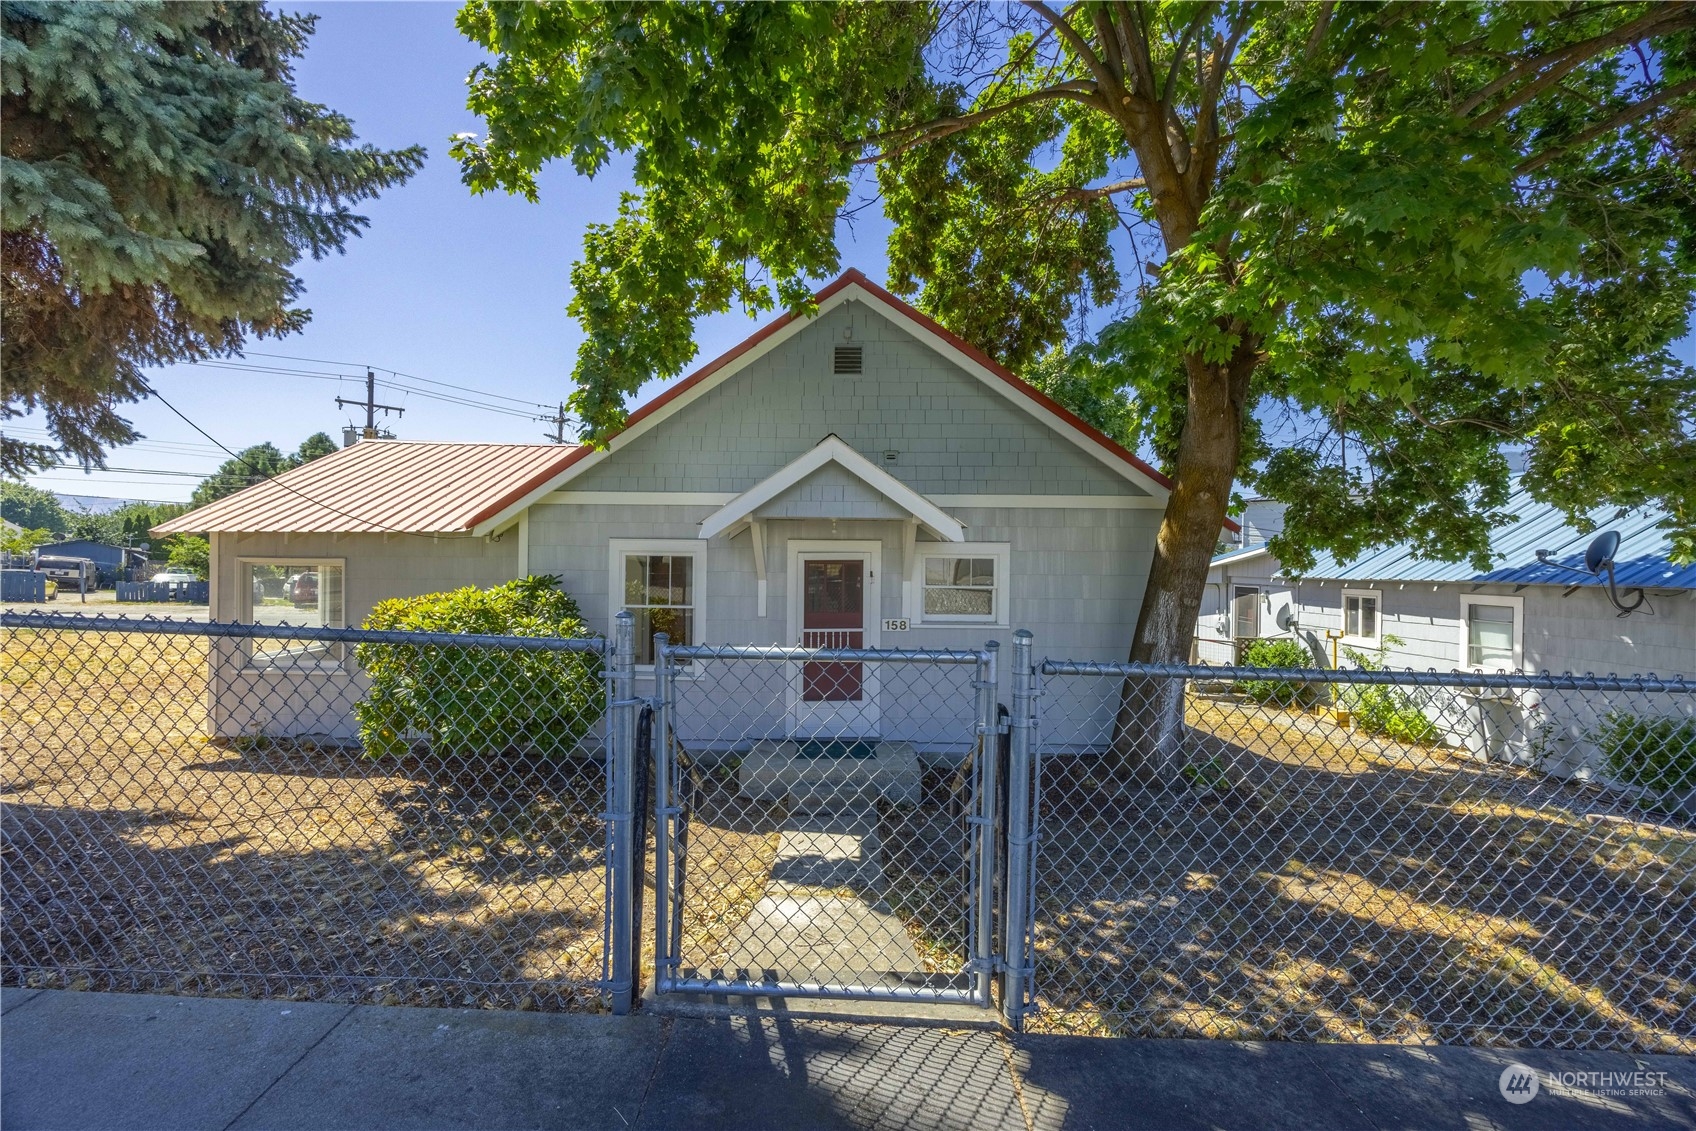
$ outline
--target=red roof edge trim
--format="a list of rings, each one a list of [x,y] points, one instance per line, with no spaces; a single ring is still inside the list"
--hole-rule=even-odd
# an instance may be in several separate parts
[[[1086,438],[1167,490],[1172,489],[1171,479],[971,344],[873,281],[857,268],[850,268],[814,295],[815,305],[822,303],[852,285],[858,285],[874,298],[921,329],[943,340]],[[608,438],[609,443],[630,427],[650,417],[796,320],[794,313],[787,312],[667,390],[629,416],[623,428]],[[554,475],[587,456],[590,449],[581,445],[555,470]],[[1241,530],[1238,523],[1226,518],[1224,527],[1234,532]],[[515,492],[502,506],[523,495]],[[489,514],[498,513],[500,507],[490,508]]]
[[[578,458],[579,453],[586,450],[580,445],[571,450],[557,463],[533,475],[495,502],[484,507],[466,522],[465,529],[470,530],[542,486],[556,476]]]

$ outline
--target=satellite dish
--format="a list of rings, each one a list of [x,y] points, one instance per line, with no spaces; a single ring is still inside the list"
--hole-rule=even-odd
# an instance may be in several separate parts
[[[1298,618],[1289,604],[1283,604],[1275,615],[1275,622],[1281,631],[1292,631],[1298,627]]]
[[[1617,531],[1604,531],[1596,536],[1587,549],[1585,556],[1585,568],[1595,575],[1600,575],[1604,569],[1611,569],[1620,544],[1620,536]]]
[[[1617,531],[1604,531],[1593,539],[1585,553],[1585,568],[1581,570],[1553,560],[1549,551],[1542,549],[1535,550],[1536,559],[1546,566],[1585,576],[1605,578],[1608,598],[1622,619],[1646,604],[1646,594],[1642,588],[1636,588],[1636,600],[1628,605],[1624,603],[1616,589],[1614,561],[1619,549],[1621,538]],[[1647,612],[1654,613],[1652,607]]]

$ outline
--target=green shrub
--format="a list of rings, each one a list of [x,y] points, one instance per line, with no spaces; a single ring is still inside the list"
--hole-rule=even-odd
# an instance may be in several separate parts
[[[1337,684],[1332,698],[1341,707],[1351,712],[1356,727],[1364,732],[1410,743],[1433,743],[1439,740],[1441,731],[1425,712],[1417,696],[1412,692],[1390,685]],[[1343,648],[1344,655],[1361,670],[1374,671],[1383,670],[1388,648],[1404,642],[1394,635],[1385,635],[1376,651],[1370,654],[1351,648]]]
[[[1696,719],[1672,717],[1641,717],[1611,710],[1592,736],[1604,756],[1610,774],[1619,779],[1657,793],[1674,793],[1696,788]]]
[[[1299,669],[1313,667],[1312,656],[1306,647],[1297,641],[1286,639],[1255,639],[1245,647],[1242,660],[1245,667]],[[1288,706],[1314,703],[1318,697],[1313,685],[1305,681],[1275,680],[1240,680],[1234,688],[1252,701]]]
[[[455,646],[360,644],[355,654],[371,681],[370,693],[355,707],[362,742],[369,757],[404,754],[415,736],[428,738],[434,754],[485,754],[519,746],[551,757],[569,753],[601,715],[605,701],[598,654]],[[363,623],[369,629],[543,637],[585,637],[590,635],[575,600],[559,590],[557,576],[533,576],[485,590],[472,587],[379,603]]]
[[[1412,743],[1433,743],[1440,737],[1440,730],[1425,713],[1414,695],[1404,689],[1382,685],[1350,685],[1345,687],[1341,702],[1352,714],[1356,726],[1364,732]]]

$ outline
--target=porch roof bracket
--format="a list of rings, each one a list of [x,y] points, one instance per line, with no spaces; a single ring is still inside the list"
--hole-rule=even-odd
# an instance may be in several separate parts
[[[767,617],[768,594],[765,520],[760,518],[752,518],[749,523],[757,584],[757,617]]]
[[[924,496],[855,451],[833,433],[804,454],[736,497],[702,521],[698,537],[703,539],[738,530],[743,524],[753,521],[754,512],[829,463],[836,464],[897,505],[940,540],[950,542],[965,542],[965,527]]]

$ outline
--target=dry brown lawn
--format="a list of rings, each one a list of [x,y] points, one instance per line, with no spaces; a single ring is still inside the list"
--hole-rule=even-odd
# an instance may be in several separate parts
[[[1633,811],[1617,794],[1517,768],[1476,762],[1457,751],[1362,736],[1312,713],[1190,698],[1191,758],[1224,770],[1217,787],[1154,793],[1105,781],[1089,759],[1046,761],[1038,883],[1038,1029],[1136,1035],[1606,1047],[1687,1053],[1696,1051],[1696,837],[1686,824]]]
[[[205,738],[207,642],[194,636],[10,632],[0,653],[0,725],[4,738],[4,778],[0,785],[0,849],[3,853],[3,975],[6,983],[223,995],[561,1010],[601,1008],[605,884],[602,767],[590,762],[525,757],[367,759],[357,750],[275,739],[213,743]]]

